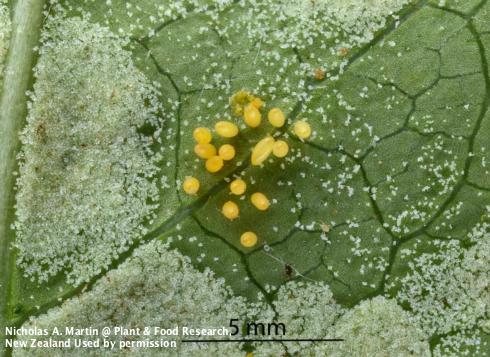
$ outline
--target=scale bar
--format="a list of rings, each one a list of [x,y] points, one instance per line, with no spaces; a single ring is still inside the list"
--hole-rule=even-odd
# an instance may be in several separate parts
[[[180,342],[187,343],[230,343],[251,342],[341,342],[345,340],[341,338],[331,338],[329,339],[185,339]]]

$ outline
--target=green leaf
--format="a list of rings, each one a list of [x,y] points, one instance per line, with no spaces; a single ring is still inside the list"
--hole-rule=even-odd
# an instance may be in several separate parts
[[[30,50],[38,41],[42,3],[19,0],[13,8],[13,33],[7,58],[0,119],[1,185],[0,245],[2,249],[2,284],[9,286],[2,297],[5,323],[20,324],[84,290],[81,299],[100,289],[110,269],[127,266],[133,253],[145,264],[141,252],[156,241],[165,242],[188,258],[200,272],[209,269],[238,295],[251,302],[264,300],[268,315],[284,297],[284,286],[298,288],[291,281],[327,285],[336,303],[348,310],[338,321],[339,331],[354,335],[359,345],[370,331],[355,328],[367,315],[386,322],[399,316],[413,340],[428,340],[435,354],[466,352],[486,354],[488,344],[475,349],[466,336],[476,336],[485,342],[485,317],[480,313],[473,322],[434,332],[423,323],[427,312],[417,305],[420,297],[406,292],[406,285],[430,289],[429,279],[450,283],[435,285],[451,303],[451,294],[461,294],[461,280],[451,281],[449,272],[433,277],[440,261],[454,252],[446,250],[444,241],[457,245],[461,256],[455,257],[454,270],[467,261],[474,265],[489,262],[486,254],[465,261],[462,256],[478,244],[487,247],[490,197],[488,140],[490,133],[489,21],[490,3],[484,0],[464,1],[272,1],[78,1],[51,2],[43,30],[43,47],[47,51],[71,36],[56,30],[56,21],[82,23],[86,35],[113,32],[86,47],[96,60],[110,54],[103,76],[92,69],[94,63],[81,57],[72,37],[64,51],[68,59],[42,53],[34,87],[28,86],[35,56]],[[18,145],[17,133],[28,117],[39,121],[41,104],[60,117],[104,123],[115,112],[124,124],[135,112],[145,116],[145,106],[138,106],[140,96],[153,104],[151,87],[158,89],[158,120],[137,125],[142,134],[156,139],[138,160],[160,166],[158,174],[146,177],[138,187],[158,187],[159,198],[141,193],[143,204],[159,203],[152,213],[141,210],[134,217],[134,230],[124,230],[125,204],[108,207],[111,197],[93,195],[102,222],[86,219],[71,244],[47,234],[30,243],[24,234],[33,228],[20,221],[16,234],[11,231],[15,161]],[[217,174],[210,174],[194,153],[193,129],[201,125],[212,129],[218,120],[232,120],[242,127],[238,137],[230,139],[213,138],[214,144],[233,143],[238,155]],[[230,108],[229,98],[242,88],[265,100],[260,129],[247,129]],[[271,158],[260,167],[250,165],[250,152],[255,143],[270,133],[287,141],[291,150],[285,159]],[[125,99],[112,106],[93,93],[114,83]],[[288,118],[286,127],[277,130],[267,123],[267,109],[280,106]],[[249,203],[249,195],[257,191],[265,193],[273,203],[267,211],[260,212]],[[306,119],[313,129],[313,136],[303,142],[293,134],[292,123]],[[57,256],[77,257],[56,267],[47,281],[39,281],[30,270],[49,270]],[[187,175],[198,177],[202,185],[197,196],[185,195],[180,186]],[[230,222],[220,212],[223,203],[233,198],[240,207],[240,218]],[[246,197],[239,198],[230,195],[228,183],[237,176],[248,182]],[[252,230],[259,236],[258,245],[247,249],[240,244],[240,234]],[[31,212],[44,212],[18,194],[17,213],[31,206]],[[38,100],[26,114],[26,89],[32,89]],[[17,253],[32,252],[31,265],[15,262]],[[55,210],[52,217],[64,217],[58,223],[68,231],[76,225]],[[47,199],[71,179],[61,171],[62,183],[46,193]],[[29,19],[29,28],[21,35],[16,35],[20,19]],[[429,314],[433,320],[445,321],[453,310],[443,308],[440,316]],[[37,261],[47,244],[57,255]],[[72,110],[78,99],[90,109]],[[56,145],[72,144],[67,133]],[[88,235],[91,227],[103,230],[105,234]],[[92,104],[103,114],[88,116]],[[101,177],[104,188],[118,184]],[[71,60],[80,67],[63,72]],[[24,133],[26,160],[29,137]],[[309,289],[297,288],[302,299]],[[7,249],[15,240],[19,251]],[[380,318],[380,305],[389,307]],[[77,73],[63,83],[64,74]],[[397,341],[403,338],[393,333],[389,338]],[[275,312],[275,316],[288,316],[286,311]],[[401,356],[408,345],[400,342]],[[116,112],[127,102],[130,109]],[[424,261],[429,267],[418,275]],[[314,78],[319,70],[326,78]],[[101,124],[104,136],[110,129]],[[105,153],[114,159],[116,151]],[[118,247],[118,239],[128,239]]]

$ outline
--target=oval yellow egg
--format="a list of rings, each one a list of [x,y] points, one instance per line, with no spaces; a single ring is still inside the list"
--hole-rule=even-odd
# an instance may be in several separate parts
[[[211,157],[216,155],[216,149],[213,144],[207,143],[200,143],[195,145],[194,150],[195,154],[199,157],[203,159],[208,159]]]
[[[284,141],[282,140],[278,140],[274,143],[273,150],[273,155],[279,158],[282,158],[286,156],[289,150],[288,144]]]
[[[205,144],[210,143],[212,139],[212,135],[210,130],[208,128],[202,127],[197,127],[193,132],[193,136],[197,143],[201,144]]]
[[[270,201],[263,193],[257,192],[253,194],[252,193],[251,200],[252,204],[259,210],[264,211],[268,209],[270,205]]]
[[[236,219],[239,215],[239,208],[237,204],[232,201],[228,201],[223,205],[222,210],[222,212],[225,217],[231,220],[232,220]]]
[[[258,109],[261,109],[264,104],[264,103],[260,98],[256,97],[249,103]]]
[[[235,149],[232,145],[228,144],[225,144],[221,146],[218,151],[218,155],[224,160],[227,161],[231,160],[235,157],[236,151],[235,153]]]
[[[196,178],[191,176],[187,176],[184,181],[182,186],[184,191],[188,194],[192,195],[196,194],[199,190],[200,186],[200,181]]]
[[[268,119],[272,126],[279,128],[283,126],[285,123],[285,116],[281,109],[277,108],[274,108],[269,111],[268,115]]]
[[[270,136],[267,136],[267,137],[258,142],[255,146],[252,152],[251,161],[252,165],[253,165],[257,166],[262,164],[269,156],[272,152],[275,140]]]
[[[310,137],[312,131],[310,125],[305,121],[297,121],[294,125],[293,129],[295,134],[301,139],[306,139]]]
[[[241,179],[236,179],[230,183],[230,190],[232,194],[237,195],[241,195],[245,193],[247,186],[245,182]]]
[[[224,164],[222,158],[218,156],[213,156],[208,159],[207,160],[205,164],[207,171],[209,171],[211,173],[215,173],[221,170]]]
[[[257,235],[254,232],[248,231],[246,232],[245,232],[241,235],[240,240],[241,245],[247,248],[249,248],[255,246],[258,240],[258,239]]]
[[[239,130],[237,126],[233,123],[229,121],[220,121],[215,124],[215,130],[217,134],[223,137],[228,138],[234,137],[238,134]]]
[[[244,120],[247,125],[252,128],[255,128],[259,126],[261,122],[261,114],[259,110],[254,105],[250,104],[245,107],[244,112]]]

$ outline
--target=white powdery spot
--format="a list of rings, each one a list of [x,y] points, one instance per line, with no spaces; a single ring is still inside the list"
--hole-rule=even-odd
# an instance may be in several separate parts
[[[336,333],[334,324],[344,311],[342,307],[335,302],[333,295],[328,285],[323,283],[311,283],[297,282],[293,281],[281,286],[277,293],[277,297],[273,304],[277,313],[277,321],[285,323],[286,327],[286,338],[328,338],[335,337]],[[289,342],[284,344],[290,354],[315,355],[314,344],[307,344],[296,342]],[[281,352],[285,352],[284,347],[273,344],[258,343],[254,355],[261,356],[280,356]]]
[[[136,239],[145,233],[144,221],[151,218],[158,199],[157,185],[154,181],[158,169],[156,163],[159,158],[151,149],[152,137],[140,133],[140,128],[145,126],[145,132],[156,131],[161,124],[158,118],[159,105],[156,91],[134,65],[129,52],[122,49],[127,41],[115,36],[107,29],[78,18],[67,19],[56,18],[49,21],[43,34],[39,61],[35,69],[36,80],[30,102],[26,126],[21,134],[22,149],[19,155],[20,173],[18,180],[15,227],[17,234],[15,245],[18,250],[18,265],[24,269],[25,275],[40,282],[65,270],[69,283],[78,284],[96,275]]]
[[[375,32],[384,27],[389,17],[395,17],[397,12],[412,0],[320,0],[316,1],[306,0],[283,0],[279,1],[267,1],[262,4],[253,6],[256,11],[254,18],[261,22],[248,28],[252,36],[260,37],[262,41],[267,42],[271,40],[279,41],[281,48],[293,48],[302,49],[312,45],[322,48],[331,48],[333,52],[349,50],[354,47],[367,43],[373,39]]]
[[[409,313],[403,310],[395,301],[381,297],[377,297],[370,300],[366,300],[347,312],[341,317],[336,325],[336,334],[340,337],[344,337],[348,342],[340,344],[324,344],[329,356],[402,356],[430,356],[430,349],[424,333],[415,325],[411,323]]]
[[[452,335],[446,336],[441,339],[440,343],[436,345],[433,351],[433,357],[459,357],[463,356],[480,357],[488,357],[488,346],[483,346],[480,336],[475,336],[475,333],[471,331],[459,331]]]
[[[401,280],[402,288],[397,297],[400,302],[408,303],[413,313],[413,322],[419,324],[427,335],[444,335],[437,349],[437,355],[446,356],[458,356],[466,349],[478,352],[481,339],[477,330],[479,327],[487,332],[490,319],[490,241],[490,224],[481,222],[469,235],[472,247],[465,249],[458,240],[440,241],[436,243],[438,253],[424,254],[417,258],[411,266],[411,272]]]
[[[46,328],[50,331],[56,326],[63,332],[66,326],[75,326],[81,328],[92,327],[101,330],[105,326],[117,326],[132,327],[157,326],[168,329],[185,326],[193,328],[218,328],[229,325],[230,318],[243,319],[249,310],[243,298],[233,296],[222,279],[216,279],[209,269],[200,272],[192,267],[190,259],[175,251],[169,251],[161,241],[154,241],[137,249],[132,256],[116,270],[111,271],[94,285],[93,289],[64,303],[61,307],[53,308],[46,314],[29,321],[22,327],[29,328],[33,327]],[[165,348],[164,356],[241,356],[240,344],[188,344],[177,341],[177,348]],[[77,349],[73,348],[63,351],[64,355],[91,356],[113,356],[114,352],[107,349]],[[109,337],[119,346],[119,341],[142,342],[146,339],[159,340],[160,336],[113,336]],[[15,349],[14,356],[46,356],[49,350],[41,348],[27,349]],[[133,352],[138,351],[146,356],[161,356],[163,350],[159,348],[132,348]],[[162,336],[163,339],[180,340],[181,336]],[[83,336],[82,339],[93,340],[92,336]],[[18,338],[29,340],[29,335]],[[54,336],[58,341],[64,336]]]
[[[5,60],[9,46],[10,37],[11,31],[11,25],[10,12],[5,0],[0,0],[0,81],[3,77],[4,67]]]

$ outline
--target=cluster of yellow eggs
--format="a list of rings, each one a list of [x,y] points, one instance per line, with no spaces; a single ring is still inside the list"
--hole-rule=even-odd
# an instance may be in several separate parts
[[[205,169],[211,173],[218,173],[224,166],[224,162],[232,160],[236,154],[234,146],[230,144],[223,144],[217,149],[212,143],[212,133],[208,128],[198,127],[192,132],[196,144],[193,150],[198,157],[205,160]],[[240,91],[233,97],[238,98],[239,104],[235,103],[234,111],[236,115],[241,115],[246,125],[251,128],[258,128],[263,120],[261,110],[265,103],[260,98],[252,96],[248,92]],[[275,140],[271,135],[267,135],[252,148],[251,164],[257,166],[262,164],[271,154],[278,158],[286,157],[290,148],[285,140]],[[215,124],[214,130],[218,136],[225,138],[233,138],[239,134],[239,127],[231,121],[220,121]],[[267,115],[269,123],[276,128],[282,128],[286,122],[286,118],[282,110],[278,108],[272,108]],[[250,203],[260,211],[268,210],[270,202],[266,195],[260,192],[255,192],[250,197]],[[305,121],[296,121],[293,127],[294,134],[303,141],[311,136],[311,126]],[[238,219],[240,212],[238,205],[234,201],[230,200],[223,204],[221,212],[229,220]],[[193,195],[197,194],[200,188],[200,181],[195,177],[187,176],[183,183],[183,190],[188,194]],[[229,186],[232,195],[242,196],[246,191],[247,185],[244,180],[237,178],[231,182]],[[248,248],[255,246],[258,240],[257,234],[248,230],[241,235],[240,240],[241,245]]]

